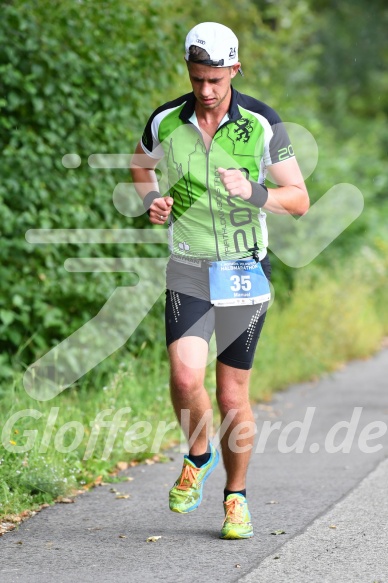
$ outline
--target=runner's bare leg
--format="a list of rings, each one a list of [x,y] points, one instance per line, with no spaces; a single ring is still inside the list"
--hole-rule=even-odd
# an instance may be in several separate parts
[[[237,412],[221,438],[222,455],[227,476],[226,489],[233,491],[243,490],[246,486],[246,475],[253,445],[254,435],[243,437],[253,426],[254,419],[249,399],[249,388],[250,370],[237,369],[217,361],[217,399],[222,421],[230,410],[235,409]],[[246,423],[248,429],[242,429],[238,433],[237,446],[248,450],[243,452],[238,452],[235,447],[236,439],[229,440],[232,431],[239,423]]]
[[[210,399],[204,385],[204,380],[208,350],[208,344],[203,338],[191,336],[182,338],[172,343],[168,348],[170,361],[170,383],[171,399],[178,421],[181,422],[182,416],[182,410],[189,410],[190,414],[189,427],[182,427],[188,441],[198,429],[201,423],[206,420],[198,435],[190,446],[190,453],[194,455],[201,455],[207,451],[212,422],[212,407]]]

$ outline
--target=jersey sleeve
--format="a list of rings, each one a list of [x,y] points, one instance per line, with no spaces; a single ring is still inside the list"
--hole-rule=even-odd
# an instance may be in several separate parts
[[[159,126],[158,119],[158,109],[151,116],[146,125],[140,142],[143,149],[146,154],[152,158],[159,160],[164,157],[164,152],[159,140],[158,133]]]
[[[267,143],[265,148],[264,159],[265,166],[269,166],[285,160],[289,158],[294,157],[294,153],[290,138],[284,125],[279,116],[273,110],[269,120],[271,127],[270,138]]]

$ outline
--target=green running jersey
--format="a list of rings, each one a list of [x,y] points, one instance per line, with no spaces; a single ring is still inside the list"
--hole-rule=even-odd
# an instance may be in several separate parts
[[[169,227],[170,251],[177,256],[215,260],[224,260],[248,257],[254,248],[261,256],[265,255],[268,241],[265,212],[239,197],[230,197],[223,185],[218,171],[219,167],[240,169],[249,180],[264,184],[267,167],[293,156],[293,150],[288,136],[277,113],[264,103],[238,92],[232,88],[232,96],[229,111],[220,124],[207,151],[195,114],[195,98],[193,93],[187,94],[158,108],[148,120],[141,142],[144,152],[152,158],[160,160],[164,158],[168,176],[168,193],[174,200]]]

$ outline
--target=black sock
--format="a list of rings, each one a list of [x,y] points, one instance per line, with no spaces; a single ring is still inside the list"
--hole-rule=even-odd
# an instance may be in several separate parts
[[[246,489],[241,490],[237,491],[232,491],[225,489],[224,490],[224,501],[226,501],[228,495],[233,494],[240,494],[246,497]]]
[[[199,468],[206,464],[209,460],[211,456],[211,452],[206,452],[200,455],[194,455],[189,453],[187,457],[195,464],[197,468]]]

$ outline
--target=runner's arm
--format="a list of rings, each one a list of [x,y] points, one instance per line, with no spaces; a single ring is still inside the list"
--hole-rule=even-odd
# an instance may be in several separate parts
[[[287,214],[302,215],[306,213],[309,207],[309,199],[306,187],[300,170],[297,162],[295,158],[290,158],[267,167],[270,181],[278,187],[266,189],[264,186],[257,185],[258,190],[262,192],[259,195],[259,201],[261,197],[263,201],[258,203],[252,188],[253,183],[249,181],[241,171],[237,169],[230,169],[218,168],[223,184],[231,197],[238,196],[255,205],[277,214]]]
[[[143,201],[145,197],[150,191],[159,191],[159,188],[155,171],[156,166],[159,160],[148,156],[144,151],[140,143],[139,143],[136,148],[134,156],[132,158],[130,167],[132,178],[136,191]]]
[[[268,178],[272,183],[277,185],[277,188],[268,188],[268,198],[263,208],[271,212],[279,214],[286,214],[303,215],[309,210],[309,198],[306,186],[298,164],[296,158],[293,157],[281,162],[268,166]]]
[[[159,193],[159,187],[155,171],[156,166],[159,160],[151,157],[145,153],[140,143],[136,147],[135,153],[132,159],[130,168],[133,182],[137,193],[143,201],[148,193],[153,192],[156,194]],[[149,208],[150,221],[154,224],[164,224],[170,213],[173,202],[172,197],[163,197],[161,194],[160,197],[155,198]],[[161,215],[165,218],[160,219]]]

